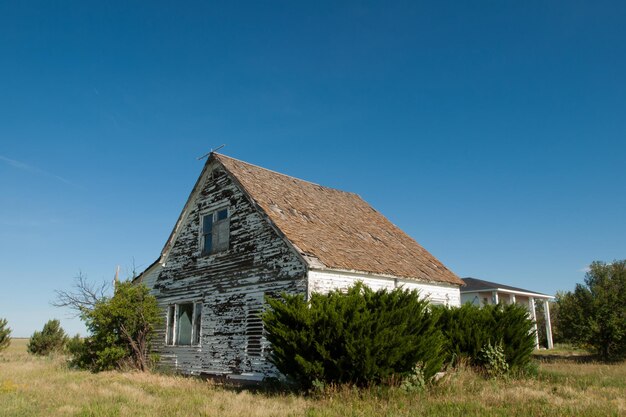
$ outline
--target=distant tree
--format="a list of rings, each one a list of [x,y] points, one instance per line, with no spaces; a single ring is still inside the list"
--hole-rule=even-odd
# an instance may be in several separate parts
[[[612,263],[594,262],[590,265],[589,271],[585,277],[584,284],[577,284],[573,292],[558,293],[556,299],[558,307],[557,325],[561,336],[574,344],[591,350],[604,360],[616,360],[626,357],[626,259]]]
[[[59,320],[54,319],[48,321],[44,326],[41,332],[35,331],[31,337],[26,349],[31,353],[38,355],[48,355],[54,352],[62,352],[68,339],[63,329],[61,328]]]
[[[92,309],[82,307],[81,317],[85,322],[91,335],[81,341],[79,337],[75,337],[70,344],[70,353],[74,356],[73,363],[77,366],[99,371],[122,367],[129,367],[145,371],[149,369],[149,352],[154,328],[162,322],[161,314],[154,296],[150,295],[148,288],[144,285],[135,285],[129,281],[116,284],[113,297],[103,297],[95,301]]]
[[[10,335],[12,330],[8,327],[8,323],[6,319],[2,318],[0,318],[0,351],[1,351],[5,349],[10,345],[11,339]]]

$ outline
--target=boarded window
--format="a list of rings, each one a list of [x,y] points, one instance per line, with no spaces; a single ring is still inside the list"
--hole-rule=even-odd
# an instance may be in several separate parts
[[[202,303],[196,303],[190,302],[188,303],[182,303],[168,306],[166,340],[166,344],[171,345],[200,345],[201,327]]]
[[[249,356],[262,356],[262,351],[263,322],[261,317],[262,311],[260,308],[252,308],[247,311],[246,326],[247,346],[246,351]]]
[[[224,251],[229,249],[230,223],[229,213],[228,209],[222,209],[203,216],[202,225],[202,254],[205,255]]]

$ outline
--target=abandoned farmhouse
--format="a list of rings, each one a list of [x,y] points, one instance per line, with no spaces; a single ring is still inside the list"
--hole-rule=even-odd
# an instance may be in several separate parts
[[[308,294],[350,287],[357,279],[374,289],[400,287],[418,290],[434,304],[460,305],[462,281],[419,244],[355,194],[325,187],[278,173],[216,153],[211,153],[158,259],[135,279],[148,286],[156,297],[167,322],[155,335],[154,347],[164,365],[184,373],[218,375],[236,379],[258,380],[277,372],[266,358],[268,344],[263,335],[263,327],[259,314],[263,310],[264,295],[277,295],[282,292]]]

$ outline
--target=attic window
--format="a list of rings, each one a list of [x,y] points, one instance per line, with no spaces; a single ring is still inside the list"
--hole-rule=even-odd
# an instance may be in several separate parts
[[[202,216],[202,234],[201,241],[202,255],[208,255],[228,250],[229,246],[230,224],[229,209],[221,209]]]

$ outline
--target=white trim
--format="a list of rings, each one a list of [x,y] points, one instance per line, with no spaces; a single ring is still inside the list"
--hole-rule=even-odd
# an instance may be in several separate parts
[[[369,272],[354,270],[347,270],[336,268],[329,268],[309,267],[309,271],[328,273],[337,273],[355,276],[356,277],[360,277],[365,276],[378,279],[379,278],[387,279],[398,282],[404,281],[409,283],[414,282],[447,287],[452,288],[459,288],[461,284],[455,284],[447,282],[439,281],[426,280],[415,278],[402,277],[388,274],[378,274]]]
[[[192,329],[191,340],[191,346],[197,346],[202,347],[202,333],[203,301],[197,301],[193,303]],[[196,309],[199,304],[200,306],[200,314],[199,318],[200,322],[198,327],[199,331],[198,335],[195,334],[196,330]],[[196,339],[199,341],[195,344],[193,343]]]
[[[470,291],[461,289],[461,294],[467,294],[487,292],[491,292],[495,291],[504,293],[508,294],[512,294],[544,299],[555,299],[555,297],[553,296],[537,293],[518,291],[500,288],[486,288],[488,289],[472,290]]]
[[[178,324],[179,304],[174,304],[174,311],[173,324],[172,322],[173,328],[171,345],[174,346],[178,346],[177,340],[178,332],[177,330]]]
[[[535,304],[535,299],[532,297],[529,298],[530,311],[533,322],[533,329],[535,332],[535,348],[539,350],[539,340],[537,324],[537,318]]]
[[[547,344],[547,348],[552,350],[554,346],[553,341],[552,333],[551,320],[550,315],[549,300],[544,300],[544,314],[546,330]]]
[[[176,308],[175,304],[168,304],[166,310],[166,323],[165,342],[165,346],[169,346],[173,345],[175,328],[174,323],[176,315]],[[172,329],[171,338],[170,335],[170,327]],[[173,311],[170,319],[170,311],[173,310]]]

